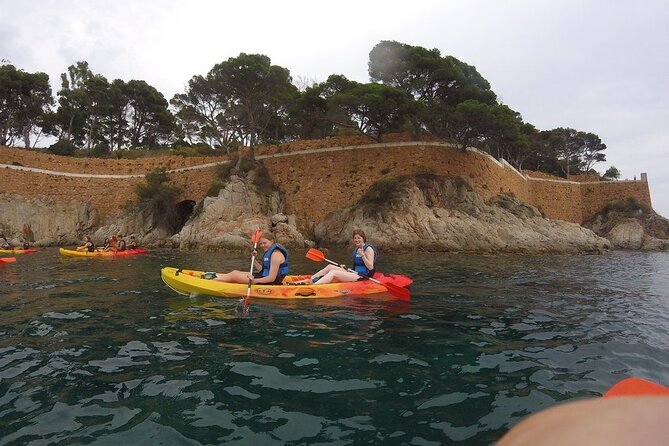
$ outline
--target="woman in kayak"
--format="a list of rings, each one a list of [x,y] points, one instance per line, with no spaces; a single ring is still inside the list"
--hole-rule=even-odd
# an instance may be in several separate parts
[[[84,242],[86,242],[82,245],[77,247],[76,250],[79,251],[83,251],[94,252],[96,248],[90,237],[91,236],[85,236]]]
[[[105,252],[113,250],[112,249],[109,238],[105,238],[103,242],[103,246],[98,248],[97,247],[97,251],[101,251]]]
[[[281,284],[284,278],[288,273],[289,266],[288,259],[288,252],[283,246],[275,242],[274,235],[265,232],[258,241],[258,245],[264,252],[262,259],[262,263],[256,259],[254,265],[257,271],[250,275],[248,271],[244,271],[234,270],[228,273],[218,274],[215,280],[232,283],[246,283],[250,280],[255,284]]]
[[[321,270],[312,275],[310,283],[324,284],[334,282],[353,282],[365,277],[373,277],[375,270],[375,265],[377,254],[377,250],[370,244],[366,242],[367,238],[363,230],[357,229],[353,231],[353,242],[354,246],[353,255],[353,269],[356,273],[348,271],[344,265],[339,266],[330,264]]]

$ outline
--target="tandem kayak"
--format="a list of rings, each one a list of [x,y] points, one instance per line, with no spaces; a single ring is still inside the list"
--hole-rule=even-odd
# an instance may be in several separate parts
[[[23,248],[15,248],[11,249],[0,249],[0,254],[13,254],[11,255],[20,254],[28,254],[35,253],[39,250],[32,248],[25,249]]]
[[[324,284],[295,284],[309,279],[311,275],[289,275],[284,279],[284,283],[280,285],[272,285],[254,284],[251,288],[250,297],[268,299],[306,299],[333,298],[345,296],[361,296],[388,292],[386,287],[368,280],[362,280],[354,282],[343,282]],[[161,277],[164,283],[178,293],[186,295],[197,294],[230,298],[238,298],[247,294],[247,284],[229,283],[216,280],[201,278],[206,272],[166,267],[161,270]],[[393,274],[376,273],[374,278],[383,283],[387,283],[401,287],[409,286],[413,281],[408,276]]]
[[[60,248],[59,251],[61,255],[71,257],[121,257],[139,255],[148,253],[148,250],[143,248],[132,249],[128,249],[124,251],[96,251],[92,252],[71,250],[63,248]]]

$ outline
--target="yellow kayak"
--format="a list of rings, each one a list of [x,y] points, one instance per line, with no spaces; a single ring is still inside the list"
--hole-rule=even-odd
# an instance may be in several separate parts
[[[128,249],[124,251],[96,251],[92,252],[71,250],[63,248],[60,248],[59,251],[61,255],[71,257],[120,257],[131,256],[148,253],[148,250],[143,248],[132,249]]]
[[[385,293],[389,292],[387,287],[368,280],[323,284],[294,284],[309,279],[311,275],[290,275],[285,277],[283,284],[279,285],[251,285],[251,297],[267,299],[306,299],[333,298],[351,295],[358,296]],[[247,294],[247,284],[229,283],[211,279],[201,278],[206,272],[166,267],[161,270],[161,277],[165,284],[178,293],[186,295],[197,294],[231,298],[238,298]],[[408,286],[412,281],[407,276],[377,273],[375,279],[400,286]]]
[[[25,249],[21,248],[15,248],[11,249],[0,249],[0,254],[13,254],[11,255],[20,254],[26,254],[35,253],[39,250],[32,248]]]

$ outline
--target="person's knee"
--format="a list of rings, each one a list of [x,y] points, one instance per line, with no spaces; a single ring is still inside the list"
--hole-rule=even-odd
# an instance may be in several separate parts
[[[512,445],[516,446],[529,445],[536,446],[552,444],[566,444],[577,446],[621,445],[638,443],[649,446],[664,445],[669,437],[669,426],[666,422],[666,414],[669,410],[669,397],[622,397],[607,399],[592,399],[560,404],[530,416],[511,429],[499,442],[498,446]]]

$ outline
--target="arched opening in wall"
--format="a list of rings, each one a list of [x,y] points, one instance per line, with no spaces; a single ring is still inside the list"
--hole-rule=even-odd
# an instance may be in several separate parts
[[[192,215],[196,202],[192,200],[184,200],[176,203],[177,219],[177,223],[176,232],[180,231],[188,220],[191,215]]]

